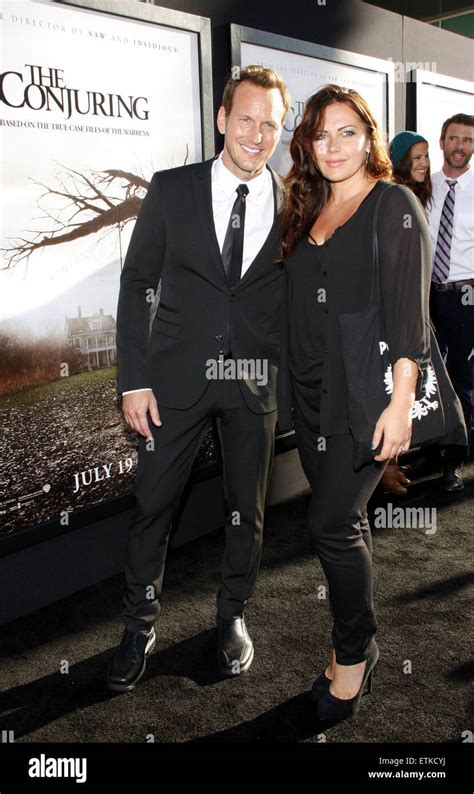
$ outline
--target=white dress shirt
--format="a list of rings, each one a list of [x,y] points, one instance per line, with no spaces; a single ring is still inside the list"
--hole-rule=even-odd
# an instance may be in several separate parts
[[[246,206],[244,230],[244,240],[242,266],[242,277],[248,269],[262,247],[273,225],[275,209],[274,205],[273,182],[271,174],[268,168],[264,168],[263,172],[256,177],[245,182],[249,190],[246,200]],[[211,174],[212,208],[216,235],[221,254],[232,208],[237,197],[236,188],[244,182],[233,174],[222,162],[222,152],[217,159],[213,162]],[[138,389],[122,392],[126,394],[152,389]]]
[[[246,206],[244,232],[244,240],[241,275],[244,275],[262,247],[272,227],[274,218],[274,202],[272,178],[269,170],[265,168],[261,174],[254,178],[245,182],[249,190],[246,200]],[[222,152],[217,159],[213,162],[211,178],[212,192],[212,208],[216,235],[221,253],[232,209],[237,196],[236,190],[239,184],[244,184],[243,180],[234,175],[222,162]]]
[[[455,187],[455,199],[452,242],[451,247],[450,268],[448,282],[465,280],[474,278],[474,178],[471,167],[458,178]],[[449,187],[446,181],[448,178],[442,170],[432,175],[433,197],[433,202],[429,211],[429,225],[432,244],[433,260],[435,253],[439,227],[443,205]]]

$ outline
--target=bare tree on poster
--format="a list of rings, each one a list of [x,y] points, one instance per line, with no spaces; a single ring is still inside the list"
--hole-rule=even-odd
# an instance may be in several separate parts
[[[27,260],[35,251],[73,241],[105,230],[107,233],[118,228],[119,234],[127,223],[137,218],[144,197],[149,185],[148,181],[136,174],[118,169],[109,169],[102,171],[91,170],[85,174],[64,166],[59,166],[64,170],[57,175],[57,185],[53,187],[31,179],[32,183],[44,189],[44,193],[39,197],[38,204],[42,214],[38,220],[49,220],[53,225],[53,229],[28,229],[25,237],[16,238],[10,248],[2,249],[6,254],[6,263],[2,269],[10,269],[23,260]],[[45,207],[43,202],[52,196],[63,200],[65,204],[56,206],[54,211]],[[111,190],[119,187],[120,195],[112,195]],[[187,163],[189,151],[187,145],[184,164]]]

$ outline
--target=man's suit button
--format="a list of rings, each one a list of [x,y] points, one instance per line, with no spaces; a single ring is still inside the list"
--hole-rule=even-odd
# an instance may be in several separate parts
[[[236,299],[236,297],[234,293],[231,293],[230,297],[230,301],[235,301]]]

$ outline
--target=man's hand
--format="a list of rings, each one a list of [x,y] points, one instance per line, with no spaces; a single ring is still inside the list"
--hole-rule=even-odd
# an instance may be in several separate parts
[[[402,470],[399,466],[396,458],[391,458],[380,481],[380,484],[384,491],[403,495],[407,493],[407,487],[411,481],[407,478]]]
[[[155,426],[161,426],[161,422],[156,399],[152,391],[147,389],[123,395],[122,402],[122,411],[128,425],[141,435],[148,439],[152,437],[147,418],[148,411]]]

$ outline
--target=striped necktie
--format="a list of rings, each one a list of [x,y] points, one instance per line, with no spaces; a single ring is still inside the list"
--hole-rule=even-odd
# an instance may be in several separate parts
[[[432,280],[439,283],[446,282],[449,276],[450,267],[451,249],[455,201],[455,187],[457,180],[447,180],[446,181],[449,187],[443,206],[440,221],[434,259]]]

